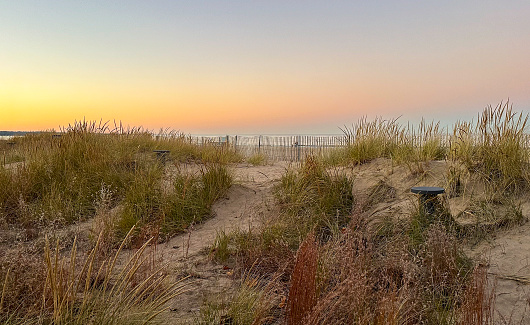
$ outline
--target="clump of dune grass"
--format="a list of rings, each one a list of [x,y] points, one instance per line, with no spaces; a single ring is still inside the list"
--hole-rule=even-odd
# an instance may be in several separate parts
[[[453,324],[460,318],[461,313],[470,312],[462,307],[464,292],[469,291],[474,282],[469,261],[460,249],[457,239],[438,224],[433,224],[424,232],[424,241],[417,253],[411,253],[411,248],[405,228],[388,234],[385,240],[372,231],[362,216],[356,216],[343,236],[329,242],[321,248],[319,279],[319,295],[312,312],[306,315],[305,322],[313,324],[342,324],[346,323],[363,324]]]
[[[443,324],[452,324],[458,317],[458,308],[463,302],[462,297],[467,287],[474,285],[470,276],[472,271],[472,263],[465,255],[461,249],[455,236],[449,233],[442,225],[434,224],[429,228],[425,234],[425,242],[419,253],[424,272],[426,271],[428,277],[424,280],[427,284],[424,293],[424,297],[429,303],[425,311],[428,320],[434,323]]]
[[[398,144],[391,153],[390,158],[397,163],[406,165],[412,174],[417,175],[423,174],[425,170],[424,165],[427,162],[433,160],[441,160],[446,158],[448,152],[448,148],[445,140],[446,136],[439,123],[427,123],[423,118],[417,128],[409,124],[405,132],[401,135],[401,139]]]
[[[426,232],[433,225],[438,225],[445,228],[443,229],[450,234],[455,235],[461,231],[461,227],[455,221],[452,215],[448,209],[448,204],[445,196],[437,196],[430,199],[430,203],[434,209],[431,213],[425,210],[422,204],[415,203],[413,206],[413,211],[410,220],[409,236],[412,248],[416,249],[424,244]]]
[[[227,265],[233,265],[238,272],[242,274],[251,270],[257,275],[268,276],[272,274],[279,274],[284,278],[288,278],[291,272],[295,255],[292,247],[297,247],[297,239],[292,238],[293,234],[283,225],[281,220],[276,219],[265,225],[258,231],[245,231],[237,229],[229,233],[223,232],[218,232],[214,242],[210,249],[210,255],[215,261]]]
[[[493,197],[485,197],[472,199],[468,207],[456,216],[459,221],[458,231],[460,236],[470,244],[473,245],[491,237],[497,230],[502,229],[509,228],[521,225],[529,220],[524,216],[520,202],[514,198],[503,194],[499,194]]]
[[[111,199],[116,202],[126,186],[134,180],[136,171],[144,170],[149,164],[149,158],[138,155],[138,151],[120,147],[121,143],[128,147],[128,141],[121,142],[117,134],[106,134],[108,128],[104,125],[90,124],[86,122],[76,124],[64,130],[60,137],[55,137],[51,134],[33,134],[20,140],[20,145],[26,148],[23,165],[4,173],[8,186],[2,198],[2,214],[8,221],[28,226],[37,219],[50,222],[66,224],[92,217],[95,211],[94,200],[99,189],[104,185],[112,189],[116,196]],[[148,134],[138,133],[130,136],[147,139]]]
[[[363,324],[378,323],[393,324],[413,322],[417,317],[416,313],[420,310],[415,301],[420,292],[412,285],[417,275],[415,266],[406,254],[402,254],[402,250],[406,249],[406,242],[395,239],[386,245],[387,250],[384,255],[379,255],[377,244],[371,237],[366,222],[357,214],[342,236],[335,238],[322,247],[319,264],[318,285],[320,294],[311,313],[306,316],[306,323],[319,324],[333,324],[348,323]]]
[[[252,165],[255,166],[260,166],[265,165],[267,164],[269,159],[268,158],[264,153],[256,153],[247,158],[246,161],[247,162]]]
[[[366,118],[362,118],[350,128],[346,127],[342,130],[346,137],[346,145],[343,154],[346,161],[356,164],[361,163],[365,163],[376,158],[385,157],[390,157],[392,153],[404,138],[405,134],[405,129],[397,123],[397,119],[389,120],[385,120],[378,118],[370,122]]]
[[[185,229],[194,223],[199,223],[210,216],[213,203],[223,195],[232,184],[232,175],[224,164],[208,164],[200,169],[200,175],[177,173],[170,182],[170,190],[163,190],[162,175],[159,169],[154,168],[142,174],[138,173],[135,180],[127,191],[124,200],[124,206],[116,222],[116,229],[119,235],[134,225],[140,227],[134,236],[140,244],[147,238],[154,236],[163,239],[167,238]]]
[[[195,322],[197,324],[269,324],[279,319],[285,304],[285,297],[280,296],[276,293],[280,290],[277,283],[277,277],[267,278],[254,274],[251,271],[244,274],[238,284],[237,290],[229,297],[228,301],[224,301],[223,298],[217,297],[210,299],[203,305]]]
[[[488,106],[479,117],[475,125],[468,122],[462,122],[455,124],[451,147],[452,158],[461,162],[473,173],[480,176],[485,183],[491,187],[492,191],[511,192],[526,188],[530,177],[530,160],[528,144],[528,134],[525,133],[527,129],[528,114],[518,113],[513,112],[510,103],[506,102],[494,107]]]
[[[442,128],[440,128],[439,122],[435,123],[434,122],[428,123],[422,120],[419,125],[417,131],[413,130],[411,135],[412,141],[412,145],[416,150],[417,159],[422,161],[441,160],[445,158],[448,152],[447,145],[444,140],[446,138]]]
[[[464,193],[465,181],[469,176],[469,173],[458,165],[450,165],[447,170],[445,175],[446,183],[445,189],[447,194],[449,198],[458,197]]]
[[[341,171],[326,169],[323,163],[314,157],[307,157],[298,170],[288,170],[281,180],[276,189],[276,196],[282,208],[284,215],[282,222],[287,227],[297,231],[294,235],[297,239],[295,248],[300,243],[300,238],[304,238],[313,229],[317,228],[317,237],[324,241],[332,232],[347,224],[354,202],[354,198],[352,193],[353,179]]]
[[[69,255],[63,257],[58,248],[59,244],[53,250],[47,239],[44,249],[43,267],[32,271],[39,274],[40,284],[33,286],[32,304],[17,305],[10,284],[18,275],[12,271],[6,274],[2,289],[1,320],[16,324],[84,324],[88,323],[105,324],[116,324],[157,323],[157,316],[167,309],[167,302],[185,289],[180,280],[168,284],[167,272],[164,271],[164,266],[153,268],[147,274],[139,274],[139,270],[152,259],[144,253],[151,241],[146,243],[126,260],[124,264],[118,263],[125,243],[129,238],[125,238],[122,244],[113,256],[102,260],[97,259],[98,246],[101,239],[101,235],[94,247],[86,256],[78,253],[75,240]]]
[[[202,221],[206,218],[211,215],[211,207],[215,201],[225,194],[232,184],[233,178],[226,165],[220,164],[208,164],[200,170],[200,175],[181,175],[174,178],[172,186],[172,191],[166,198],[164,216],[164,222],[162,230],[168,234],[174,233],[187,227],[193,222],[197,223]]]
[[[399,163],[406,164],[412,171],[417,170],[421,162],[444,159],[448,152],[444,132],[439,123],[428,123],[423,119],[417,128],[411,125],[403,126],[399,124],[397,119],[385,120],[377,118],[372,121],[362,118],[350,128],[342,129],[346,139],[345,147],[336,151],[330,155],[326,161],[358,164],[365,163],[377,158],[390,158]]]

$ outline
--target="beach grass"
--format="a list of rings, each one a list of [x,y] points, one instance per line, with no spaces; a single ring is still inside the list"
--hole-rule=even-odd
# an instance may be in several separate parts
[[[21,268],[10,268],[4,275],[0,308],[0,323],[5,324],[136,324],[159,323],[158,316],[167,309],[166,302],[185,291],[184,279],[168,282],[168,273],[165,265],[155,266],[151,264],[153,251],[149,249],[153,237],[128,257],[122,257],[122,251],[134,229],[131,230],[113,255],[102,257],[99,252],[99,247],[103,234],[100,235],[93,247],[88,253],[78,253],[75,239],[68,255],[61,255],[59,241],[54,245],[46,238],[42,257],[34,262],[42,267],[33,267],[28,271]],[[32,279],[31,288],[23,283]]]
[[[231,177],[225,166],[227,162],[239,161],[240,157],[227,148],[219,148],[214,145],[195,146],[184,135],[173,133],[156,137],[142,129],[122,130],[110,130],[106,124],[79,122],[65,129],[59,134],[48,133],[30,134],[17,140],[16,148],[23,160],[0,169],[0,179],[3,185],[0,191],[0,221],[27,229],[32,228],[36,229],[50,225],[65,225],[85,221],[94,217],[101,204],[101,193],[106,192],[105,203],[107,211],[120,207],[115,225],[118,243],[133,225],[138,225],[137,231],[142,232],[141,226],[163,228],[164,233],[175,233],[193,222],[199,222],[208,215],[209,206],[230,186]],[[165,191],[163,181],[165,170],[171,165],[175,166],[187,162],[205,164],[199,177],[180,174],[178,167],[173,191]],[[158,149],[169,150],[169,157],[162,161],[153,151]],[[183,214],[176,210],[184,208],[188,211]]]

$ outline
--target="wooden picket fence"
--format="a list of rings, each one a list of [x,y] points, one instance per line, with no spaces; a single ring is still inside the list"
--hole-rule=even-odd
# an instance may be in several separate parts
[[[276,161],[299,161],[308,155],[315,155],[322,156],[328,154],[331,149],[346,145],[346,137],[343,135],[256,135],[246,136],[236,135],[234,136],[228,135],[226,136],[191,136],[191,141],[199,145],[210,143],[227,146],[232,148],[243,156],[248,157],[258,154],[263,154],[269,159]]]
[[[251,135],[247,136],[243,135],[209,136],[189,136],[190,141],[197,145],[212,144],[230,147],[245,157],[250,157],[257,154],[262,154],[274,161],[300,161],[309,155],[316,156],[323,156],[327,155],[334,149],[345,145],[356,140],[343,134],[336,135]],[[451,147],[451,134],[447,133],[442,136],[442,144]],[[530,149],[530,134],[526,134],[525,141],[526,147]],[[415,143],[421,144],[424,139],[420,138],[409,137]]]

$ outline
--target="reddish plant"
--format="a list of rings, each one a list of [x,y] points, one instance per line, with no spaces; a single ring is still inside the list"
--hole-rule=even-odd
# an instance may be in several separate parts
[[[287,321],[289,325],[304,324],[304,318],[310,313],[316,302],[316,277],[318,257],[318,246],[315,240],[314,234],[310,233],[301,245],[298,251],[294,268],[291,277],[291,287],[289,292],[288,301]]]

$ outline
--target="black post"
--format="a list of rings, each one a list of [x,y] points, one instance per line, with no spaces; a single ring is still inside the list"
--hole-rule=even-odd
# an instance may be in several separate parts
[[[410,189],[412,193],[419,194],[419,199],[420,207],[425,213],[430,215],[434,214],[436,206],[435,205],[435,199],[437,195],[445,192],[445,189],[440,187],[414,187]]]

